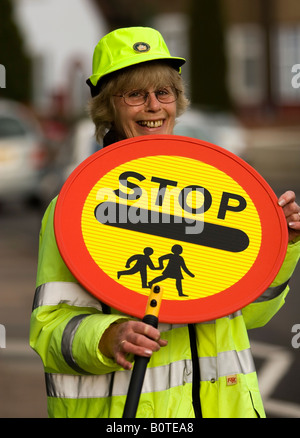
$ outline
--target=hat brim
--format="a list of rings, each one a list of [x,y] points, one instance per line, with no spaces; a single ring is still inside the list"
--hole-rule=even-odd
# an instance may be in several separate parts
[[[140,64],[145,62],[161,60],[167,61],[176,69],[180,72],[180,67],[187,61],[183,58],[177,57],[167,57],[165,56],[152,54],[152,57],[145,53],[146,54],[139,54],[138,63],[136,55],[128,58],[124,61],[119,63],[108,69],[100,75],[101,74],[94,74],[90,76],[89,81],[89,85],[91,84],[94,86],[96,86],[102,78],[113,72],[121,70],[124,68]]]

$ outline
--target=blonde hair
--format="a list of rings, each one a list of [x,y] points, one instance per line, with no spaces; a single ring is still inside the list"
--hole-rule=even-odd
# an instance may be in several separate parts
[[[168,63],[159,61],[152,61],[139,64],[131,67],[125,68],[109,75],[103,81],[99,94],[90,100],[88,107],[88,112],[95,125],[95,133],[97,141],[100,142],[107,131],[113,127],[116,111],[114,103],[113,95],[120,94],[135,89],[147,89],[151,87],[157,88],[168,85],[172,86],[180,91],[176,102],[177,112],[176,116],[180,116],[187,108],[190,103],[185,95],[185,89],[183,81],[179,73],[172,67]]]

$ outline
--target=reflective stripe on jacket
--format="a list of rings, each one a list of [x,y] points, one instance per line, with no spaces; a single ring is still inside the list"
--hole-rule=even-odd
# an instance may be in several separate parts
[[[197,404],[200,389],[201,416],[215,418],[241,418],[265,416],[248,338],[247,329],[264,326],[283,304],[288,290],[288,283],[299,257],[299,243],[289,245],[285,260],[279,273],[269,289],[253,303],[229,316],[205,323],[190,325],[159,324],[163,339],[168,339],[168,346],[153,354],[149,362],[136,417],[181,418],[194,417],[199,411]],[[31,319],[30,342],[43,361],[46,378],[49,417],[80,417],[117,418],[122,416],[131,373],[122,369],[112,360],[102,355],[98,348],[100,338],[109,325],[118,320],[131,318],[112,309],[108,315],[99,301],[83,289],[64,264],[57,248],[53,228],[54,200],[46,211],[41,227],[37,286]]]

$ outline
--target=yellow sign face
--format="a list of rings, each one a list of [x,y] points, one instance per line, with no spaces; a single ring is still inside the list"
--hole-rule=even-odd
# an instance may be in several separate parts
[[[243,308],[258,298],[270,285],[278,272],[285,257],[288,237],[285,217],[275,194],[259,174],[241,159],[215,145],[186,137],[150,135],[122,141],[101,150],[84,161],[70,176],[64,185],[57,200],[54,219],[55,235],[59,250],[68,268],[83,287],[101,301],[120,312],[140,318],[144,317],[151,290],[156,285],[164,289],[159,312],[159,321],[169,323],[192,323],[212,320],[232,313]]]
[[[89,254],[94,261],[108,277],[128,289],[142,295],[149,296],[149,287],[156,283],[164,286],[164,300],[193,300],[212,296],[229,288],[243,278],[254,264],[261,247],[262,233],[260,217],[254,203],[246,191],[228,174],[211,165],[192,158],[173,155],[154,155],[131,160],[115,167],[100,178],[87,195],[82,211],[81,222],[82,236]]]

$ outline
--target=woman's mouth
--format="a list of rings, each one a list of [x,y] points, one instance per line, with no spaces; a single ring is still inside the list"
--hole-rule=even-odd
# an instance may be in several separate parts
[[[164,122],[164,120],[154,120],[156,121],[150,120],[152,121],[148,120],[150,121],[138,121],[137,123],[141,126],[149,128],[157,128],[162,126]]]

